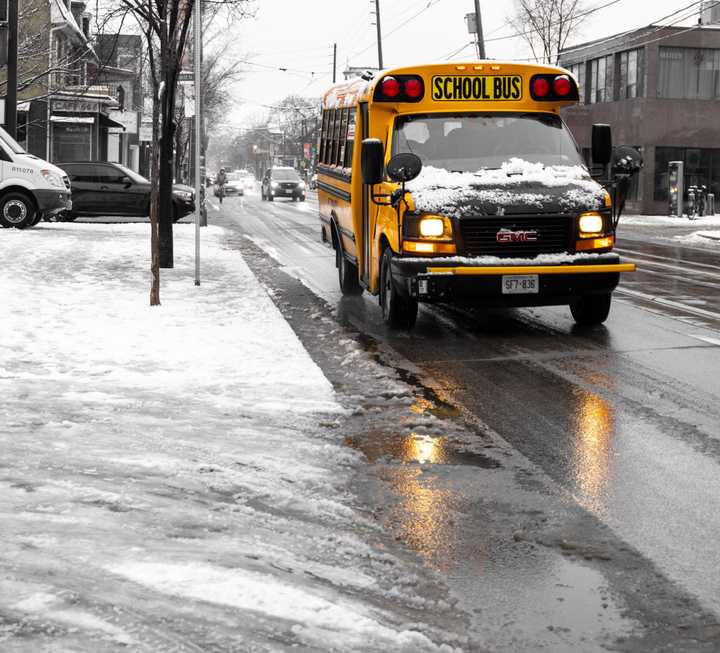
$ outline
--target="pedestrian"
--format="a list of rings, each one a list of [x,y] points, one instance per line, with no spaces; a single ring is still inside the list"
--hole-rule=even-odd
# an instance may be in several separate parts
[[[220,169],[216,178],[216,184],[215,195],[219,198],[219,202],[222,204],[223,199],[224,195],[224,187],[227,181],[227,176],[224,168],[220,168]]]

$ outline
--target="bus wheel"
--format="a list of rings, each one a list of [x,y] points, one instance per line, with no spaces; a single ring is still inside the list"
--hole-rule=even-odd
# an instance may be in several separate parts
[[[584,296],[578,301],[570,305],[570,309],[573,317],[576,323],[583,326],[589,326],[598,325],[605,322],[609,314],[611,305],[611,293],[608,294]]]
[[[15,227],[21,229],[32,225],[35,215],[35,209],[31,201],[22,193],[12,192],[5,195],[0,201],[0,223],[4,227]]]
[[[346,296],[356,296],[362,294],[363,290],[359,283],[358,267],[348,260],[343,254],[341,245],[338,245],[336,252],[339,283],[342,294]]]
[[[392,328],[410,330],[415,324],[418,311],[418,300],[408,296],[403,296],[399,293],[392,277],[391,263],[393,256],[391,248],[387,247],[383,254],[381,266],[380,291],[380,303],[384,322]]]

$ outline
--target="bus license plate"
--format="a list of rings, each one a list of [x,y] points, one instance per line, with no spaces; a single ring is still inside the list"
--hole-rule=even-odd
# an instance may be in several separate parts
[[[504,275],[502,278],[502,294],[539,294],[539,275]]]

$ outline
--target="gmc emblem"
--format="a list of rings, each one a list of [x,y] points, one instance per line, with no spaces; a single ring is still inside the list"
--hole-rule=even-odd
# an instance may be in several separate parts
[[[502,229],[496,233],[496,241],[499,243],[528,242],[534,242],[538,240],[538,232],[534,230],[527,230],[513,231],[506,229]]]

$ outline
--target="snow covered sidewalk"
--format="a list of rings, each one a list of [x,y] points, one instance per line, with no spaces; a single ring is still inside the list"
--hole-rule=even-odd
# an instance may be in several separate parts
[[[4,277],[0,292],[0,649],[4,653],[50,651],[283,651],[288,649],[387,651],[449,651],[453,638],[424,623],[423,613],[446,607],[419,596],[410,564],[375,544],[378,527],[355,511],[345,483],[361,462],[360,455],[344,447],[335,426],[344,416],[332,389],[236,251],[225,249],[222,228],[203,229],[203,286],[193,287],[193,225],[176,225],[176,270],[162,272],[161,307],[148,307],[149,225],[42,224],[31,231],[0,231],[0,253]]]

